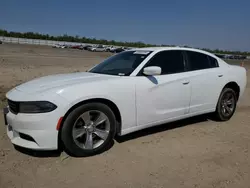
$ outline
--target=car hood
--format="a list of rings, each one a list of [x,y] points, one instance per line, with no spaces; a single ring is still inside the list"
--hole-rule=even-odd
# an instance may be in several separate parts
[[[37,78],[33,80],[29,81],[18,86],[15,89],[19,91],[25,92],[30,94],[33,93],[39,93],[53,89],[61,89],[65,87],[70,86],[77,84],[91,83],[92,82],[101,81],[118,78],[117,76],[98,74],[86,72],[81,72],[83,73],[79,73],[59,74],[53,75]]]

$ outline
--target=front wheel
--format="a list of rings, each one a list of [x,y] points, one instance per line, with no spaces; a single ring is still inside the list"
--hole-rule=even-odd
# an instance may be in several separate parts
[[[110,108],[106,105],[101,103],[89,103],[76,108],[69,114],[64,123],[61,132],[61,140],[65,148],[66,152],[74,156],[78,157],[89,156],[97,154],[102,152],[109,148],[113,141],[114,136],[116,131],[116,122],[114,114]]]
[[[226,121],[230,119],[233,115],[236,109],[237,102],[237,98],[236,94],[234,90],[230,88],[224,88],[219,98],[217,105],[215,114],[217,119],[220,121]]]

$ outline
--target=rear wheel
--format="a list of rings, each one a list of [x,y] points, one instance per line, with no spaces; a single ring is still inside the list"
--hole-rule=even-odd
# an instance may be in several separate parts
[[[236,93],[233,89],[229,88],[224,88],[219,98],[217,105],[215,114],[217,119],[221,121],[226,121],[230,119],[233,115],[236,109],[237,101],[237,97]]]
[[[68,153],[74,156],[79,156],[77,157],[94,155],[102,152],[109,148],[110,145],[112,144],[114,135],[115,135],[116,123],[115,117],[112,111],[107,105],[100,103],[89,103],[76,108],[69,114],[64,123],[62,128],[61,135],[61,139],[65,148]]]

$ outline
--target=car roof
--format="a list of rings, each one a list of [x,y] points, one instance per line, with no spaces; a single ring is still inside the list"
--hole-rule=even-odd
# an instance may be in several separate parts
[[[198,52],[209,55],[217,59],[218,59],[218,57],[214,55],[214,54],[207,51],[195,48],[185,47],[181,47],[178,46],[174,47],[151,47],[135,48],[129,50],[145,51],[149,51],[158,52],[165,50],[185,50]]]

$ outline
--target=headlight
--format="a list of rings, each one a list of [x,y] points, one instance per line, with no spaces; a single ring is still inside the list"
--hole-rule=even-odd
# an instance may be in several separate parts
[[[46,101],[36,101],[32,102],[20,102],[19,107],[19,112],[22,113],[43,113],[50,112],[56,109],[57,107],[56,105],[50,102]]]

